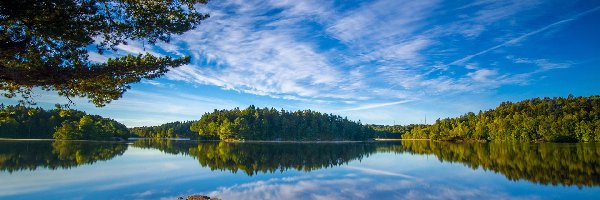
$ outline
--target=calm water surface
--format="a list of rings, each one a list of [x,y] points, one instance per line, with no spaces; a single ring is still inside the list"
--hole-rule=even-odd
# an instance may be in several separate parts
[[[192,194],[204,194],[225,199],[463,199],[600,199],[600,144],[522,144],[516,143],[460,144],[426,141],[335,143],[232,143],[181,141],[138,141],[131,143],[44,141],[33,142],[17,141],[0,141],[0,199],[171,199]]]

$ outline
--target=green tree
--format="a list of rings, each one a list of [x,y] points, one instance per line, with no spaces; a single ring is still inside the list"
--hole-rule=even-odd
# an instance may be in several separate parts
[[[383,134],[386,132],[373,130],[371,126],[363,125],[359,122],[354,122],[336,115],[324,114],[309,110],[290,112],[283,110],[280,111],[272,108],[257,108],[252,105],[247,108],[242,110],[238,108],[231,110],[214,110],[213,112],[204,114],[199,120],[194,122],[189,126],[191,130],[196,131],[198,135],[204,139],[241,140],[365,140],[374,138],[376,134]]]
[[[70,121],[63,121],[60,127],[58,127],[53,135],[53,138],[59,140],[79,140],[83,139],[83,135],[81,131],[78,126],[80,125],[78,123],[73,121],[69,122]]]
[[[96,127],[95,126],[94,121],[91,117],[86,115],[87,116],[83,116],[79,121],[78,129],[82,134],[85,133],[86,137],[85,139],[95,139],[99,138],[98,131],[96,131]]]
[[[111,139],[115,137],[125,138],[129,137],[129,131],[125,126],[111,119],[103,118],[96,115],[89,115],[80,111],[68,109],[58,109],[46,110],[39,108],[27,108],[23,106],[7,106],[0,109],[0,114],[4,114],[0,119],[0,138],[46,138],[44,139],[54,138],[67,140],[72,139],[81,139],[104,140]]]
[[[145,43],[153,44],[158,41],[168,42],[173,34],[181,34],[196,27],[202,20],[209,18],[207,14],[199,13],[195,5],[208,3],[206,0],[153,1],[131,0],[20,0],[16,1],[0,1],[0,88],[6,97],[11,98],[19,94],[29,102],[33,86],[50,91],[56,91],[59,95],[68,97],[86,97],[97,106],[102,106],[120,97],[129,88],[129,84],[161,76],[172,67],[177,67],[190,62],[190,57],[173,58],[169,57],[157,57],[151,54],[141,55],[127,55],[111,59],[104,63],[91,63],[87,53],[95,47],[97,52],[102,54],[107,50],[115,50],[117,45],[127,45],[127,41],[140,40]]]
[[[515,103],[509,102],[504,102],[494,109],[485,112],[481,111],[476,115],[469,113],[460,117],[437,120],[435,124],[415,127],[407,134],[403,134],[402,138],[428,138],[436,140],[505,140],[528,141],[575,142],[585,142],[600,141],[598,135],[600,119],[600,96],[580,97],[571,96],[564,98],[536,98]]]

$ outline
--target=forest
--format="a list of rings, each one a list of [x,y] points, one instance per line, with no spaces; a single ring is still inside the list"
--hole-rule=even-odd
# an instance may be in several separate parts
[[[416,139],[451,140],[455,141],[468,140],[499,141],[534,141],[557,142],[585,142],[600,141],[600,96],[576,97],[571,95],[566,98],[535,98],[515,103],[505,102],[496,108],[486,111],[480,111],[477,115],[471,112],[456,118],[439,119],[432,125],[422,125],[414,127],[410,132],[402,135],[402,139]]]
[[[292,112],[270,108],[257,108],[250,106],[244,110],[237,108],[230,110],[214,110],[213,112],[202,115],[200,120],[192,123],[190,129],[195,132],[199,133],[200,137],[207,139],[234,140],[262,140],[283,141],[287,140],[300,141],[339,140],[368,140],[376,137],[378,132],[358,122],[352,121],[337,115],[325,114],[309,110],[296,111]]]
[[[194,132],[190,130],[190,126],[195,121],[189,121],[181,122],[177,121],[163,124],[158,126],[147,126],[130,128],[129,130],[132,135],[137,137],[144,138],[183,138],[198,139],[199,137],[198,132]]]
[[[471,112],[456,118],[437,119],[433,125],[413,124],[404,126],[400,125],[393,126],[362,124],[337,115],[322,113],[310,110],[289,111],[270,108],[258,108],[251,106],[245,109],[217,110],[204,114],[198,121],[172,122],[157,126],[136,127],[128,129],[122,124],[113,120],[75,110],[62,108],[58,105],[55,109],[29,108],[22,106],[8,106],[0,105],[0,138],[33,138],[71,140],[112,140],[116,138],[127,138],[131,136],[146,138],[186,138],[204,140],[259,140],[282,141],[334,141],[351,140],[360,141],[383,138],[424,139],[459,141],[525,141],[548,142],[587,142],[600,141],[600,96],[580,97],[570,96],[566,98],[535,98],[515,103],[503,102],[498,108],[482,111],[477,114]]]
[[[420,126],[420,124],[399,125],[391,125],[393,126],[387,125],[382,125],[368,124],[367,127],[377,131],[377,133],[376,137],[379,138],[391,138],[396,139],[401,138],[402,134],[410,132],[414,127]]]
[[[125,125],[111,119],[101,117],[97,115],[89,115],[84,112],[71,109],[65,109],[58,106],[54,109],[49,110],[45,110],[41,108],[29,108],[22,106],[8,106],[0,105],[0,138],[12,138],[23,139],[27,138],[44,139],[75,140],[113,140],[116,138],[129,138],[129,132]]]

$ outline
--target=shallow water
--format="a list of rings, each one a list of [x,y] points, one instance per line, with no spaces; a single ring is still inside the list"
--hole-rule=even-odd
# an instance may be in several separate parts
[[[535,199],[600,199],[600,145],[595,143],[579,144],[546,144],[490,143],[460,144],[429,141],[368,142],[348,143],[238,143],[179,141],[154,141],[140,140],[132,143],[43,141],[0,141],[0,199],[174,199],[192,194],[203,194],[224,199],[449,199],[514,199],[518,198]]]

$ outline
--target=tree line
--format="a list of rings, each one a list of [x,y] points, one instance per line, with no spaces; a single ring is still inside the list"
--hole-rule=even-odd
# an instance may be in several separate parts
[[[355,122],[337,115],[329,114],[324,114],[309,110],[296,111],[292,112],[270,108],[257,108],[252,105],[245,109],[218,110],[202,115],[199,121],[193,122],[190,127],[192,131],[197,132],[201,138],[209,139],[232,140],[271,140],[275,141],[288,140],[300,141],[329,140],[365,140],[372,139],[378,132],[364,125],[360,121]]]
[[[182,138],[199,139],[199,133],[190,130],[190,126],[195,121],[187,121],[181,122],[177,121],[163,124],[158,126],[147,126],[130,128],[129,130],[133,136],[144,138]]]
[[[340,116],[308,110],[301,110],[293,112],[271,108],[258,108],[251,106],[245,109],[217,110],[204,114],[198,121],[173,122],[158,126],[138,127],[129,129],[114,120],[70,109],[58,108],[46,111],[40,108],[29,108],[22,106],[8,106],[0,105],[0,138],[49,138],[68,140],[105,140],[117,137],[126,138],[132,134],[138,137],[155,138],[185,138],[207,140],[262,140],[285,141],[352,140],[369,140],[373,138],[393,138],[447,140],[459,141],[468,140],[477,140],[490,141],[495,140],[567,142],[587,142],[600,141],[600,96],[580,97],[570,96],[566,98],[536,98],[515,103],[505,102],[496,108],[476,114],[471,112],[456,118],[437,119],[433,125],[396,125],[392,126],[378,125],[363,125],[360,121],[356,122]]]
[[[47,110],[40,108],[30,108],[18,105],[16,106],[4,106],[3,103],[0,107],[0,138],[25,138],[48,139],[71,140],[111,140],[115,138],[129,138],[129,132],[126,126],[114,120],[95,115],[89,115],[84,112],[71,109],[65,109],[58,106],[55,109]]]
[[[570,96],[566,98],[535,98],[515,103],[509,102],[504,102],[496,108],[486,111],[480,111],[477,115],[471,112],[456,118],[439,119],[432,125],[421,125],[415,127],[409,132],[401,136],[406,139],[423,138],[438,140],[484,140],[537,141],[560,142],[587,142],[600,141],[600,96],[580,97]]]
[[[387,125],[380,125],[370,124],[365,126],[372,129],[376,131],[377,133],[376,137],[379,138],[401,138],[402,134],[410,132],[414,127],[420,126],[419,124],[399,125],[391,125],[393,126]]]

